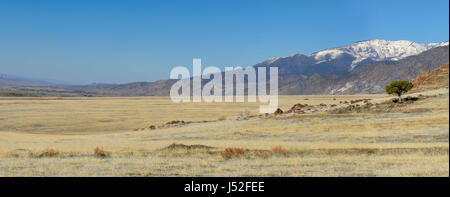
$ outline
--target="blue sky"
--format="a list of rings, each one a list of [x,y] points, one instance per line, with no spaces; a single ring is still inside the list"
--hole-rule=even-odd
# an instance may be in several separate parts
[[[202,58],[203,66],[250,66],[272,57],[285,56],[297,53],[309,54],[322,49],[350,44],[356,41],[372,39],[407,40],[423,43],[449,41],[449,0],[420,1],[407,0],[345,0],[291,1],[259,0],[247,1],[243,0],[211,1],[206,0],[178,1],[101,1],[97,0],[81,1],[43,1],[0,0],[0,73],[29,77],[49,79],[80,84],[86,84],[94,82],[119,83],[138,81],[151,81],[168,78],[172,67],[179,66],[192,67],[192,58]]]

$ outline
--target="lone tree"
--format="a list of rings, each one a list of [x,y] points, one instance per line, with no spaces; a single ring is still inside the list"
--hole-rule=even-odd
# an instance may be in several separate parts
[[[399,97],[399,101],[402,102],[402,100],[401,95],[402,95],[412,89],[413,85],[411,82],[402,80],[403,81],[393,81],[389,84],[391,85],[386,86],[385,89],[388,94],[395,94]]]

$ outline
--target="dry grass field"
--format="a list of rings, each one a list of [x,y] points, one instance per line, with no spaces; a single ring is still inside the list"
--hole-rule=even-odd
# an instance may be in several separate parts
[[[449,99],[448,88],[422,93],[431,96],[408,105],[400,106],[389,112],[331,113],[324,111],[308,114],[258,115],[259,103],[203,103],[175,104],[167,97],[106,98],[0,98],[0,176],[449,176]],[[341,101],[370,98],[372,103],[381,103],[391,98],[385,95],[319,95],[315,96],[280,96],[279,107],[286,111],[296,103],[312,105],[327,104],[342,107]],[[184,120],[185,124],[164,125],[171,120]],[[149,129],[149,125],[156,125],[157,129]]]

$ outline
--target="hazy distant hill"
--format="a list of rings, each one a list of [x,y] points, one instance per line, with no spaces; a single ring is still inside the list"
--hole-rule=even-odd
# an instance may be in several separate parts
[[[26,78],[22,77],[15,76],[3,74],[0,74],[0,96],[13,96],[17,97],[22,96],[84,96],[88,95],[84,92],[71,90],[67,88],[69,86],[54,83],[43,80]]]
[[[102,96],[165,96],[169,95],[170,87],[178,80],[160,80],[153,82],[138,82],[123,84],[112,84],[98,85],[76,86],[71,86],[65,88],[76,91],[84,92],[89,95]]]
[[[6,86],[7,85],[19,85],[34,86],[47,85],[51,85],[54,84],[47,81],[36,79],[32,79],[21,77],[11,75],[3,74],[0,73],[0,86],[2,85]]]

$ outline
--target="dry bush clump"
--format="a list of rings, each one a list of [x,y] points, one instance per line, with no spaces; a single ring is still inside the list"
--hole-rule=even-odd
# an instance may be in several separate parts
[[[231,148],[227,148],[223,151],[221,152],[221,156],[226,159],[237,158],[243,157],[246,151],[246,150],[242,148],[232,147]]]
[[[249,150],[235,147],[227,148],[223,151],[220,153],[222,157],[226,159],[237,158],[261,157],[265,158],[276,155],[279,156],[288,156],[292,153],[280,146],[276,146],[272,148],[270,149],[272,150]]]
[[[291,154],[291,152],[287,150],[280,146],[276,146],[272,148],[271,151],[274,155],[280,155],[287,156]]]
[[[245,112],[240,112],[236,120],[248,120],[251,116],[250,112],[248,111],[243,111]]]
[[[71,151],[71,152],[66,153],[65,155],[68,157],[74,157],[77,155],[75,153]]]
[[[105,151],[103,147],[101,147],[97,146],[94,150],[94,154],[93,154],[95,157],[102,158],[110,157],[111,153],[110,155],[110,152]]]
[[[226,116],[224,115],[220,115],[218,118],[218,120],[226,120]]]
[[[42,151],[35,153],[30,153],[31,157],[39,158],[46,157],[55,157],[60,155],[61,153],[57,151],[54,149],[49,148],[47,149],[46,149]]]
[[[146,172],[143,170],[142,169],[140,173],[141,177],[149,177],[153,174],[152,173],[148,172]]]

